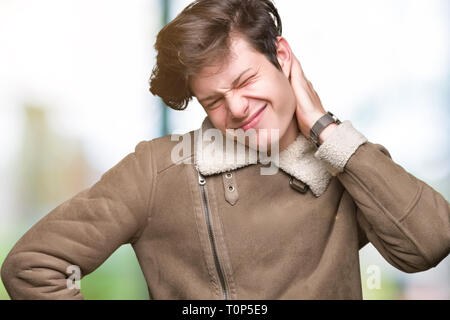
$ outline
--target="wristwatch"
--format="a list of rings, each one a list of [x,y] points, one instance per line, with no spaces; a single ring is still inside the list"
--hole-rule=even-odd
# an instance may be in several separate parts
[[[335,123],[339,125],[341,121],[329,111],[324,115],[318,119],[312,127],[310,131],[309,139],[312,142],[318,147],[320,146],[319,140],[319,136],[322,131],[331,123]]]

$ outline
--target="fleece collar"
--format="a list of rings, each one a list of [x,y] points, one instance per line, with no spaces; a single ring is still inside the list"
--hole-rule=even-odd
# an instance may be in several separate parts
[[[314,154],[317,150],[313,144],[300,133],[296,139],[284,150],[279,155],[279,163],[275,164],[279,168],[288,174],[308,185],[314,195],[318,198],[326,189],[332,176],[328,171],[326,165],[320,160],[314,157]],[[207,116],[202,124],[201,128],[194,133],[195,139],[195,154],[194,159],[196,168],[202,175],[207,176],[222,173],[255,164],[259,161],[248,156],[248,147],[242,148],[236,148],[232,150],[228,150],[213,144],[218,143],[223,146],[222,142],[211,139],[204,139],[200,138],[205,130],[206,130],[214,127]],[[220,155],[211,151],[221,150]],[[233,159],[233,161],[226,161],[223,159]],[[230,152],[235,153],[231,157]],[[245,151],[245,155],[241,154]]]

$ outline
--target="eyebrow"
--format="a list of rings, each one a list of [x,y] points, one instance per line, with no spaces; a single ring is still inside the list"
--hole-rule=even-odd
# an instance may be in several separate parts
[[[235,87],[239,82],[241,77],[247,72],[253,68],[248,68],[240,73],[239,76],[232,81],[232,87]],[[214,94],[209,96],[198,100],[201,103],[203,103],[207,101],[215,98],[221,95],[222,94]]]

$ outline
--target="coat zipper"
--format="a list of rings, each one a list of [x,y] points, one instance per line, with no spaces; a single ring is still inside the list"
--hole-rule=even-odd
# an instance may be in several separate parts
[[[206,190],[205,186],[206,180],[198,171],[198,181],[201,188],[203,204],[205,212],[205,216],[208,232],[209,237],[213,253],[214,260],[216,268],[221,285],[222,292],[224,300],[228,300],[228,295],[224,275],[218,258],[217,249],[211,223],[209,207],[208,206]]]

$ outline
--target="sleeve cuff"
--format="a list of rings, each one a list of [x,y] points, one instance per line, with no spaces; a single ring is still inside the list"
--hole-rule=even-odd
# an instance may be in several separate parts
[[[361,145],[367,142],[367,138],[354,128],[348,119],[337,126],[326,140],[320,146],[314,155],[317,159],[322,160],[325,164],[329,172],[334,176],[344,171],[344,168],[349,159],[358,148]]]

